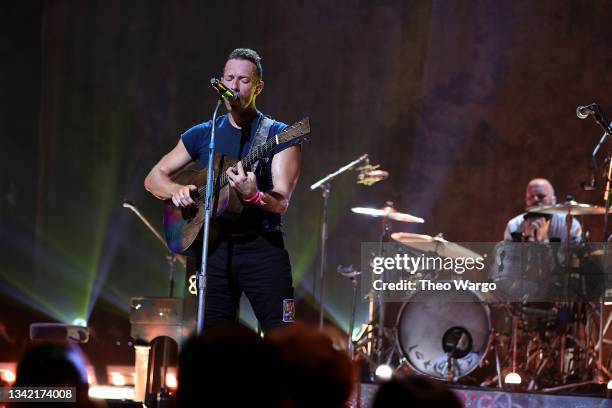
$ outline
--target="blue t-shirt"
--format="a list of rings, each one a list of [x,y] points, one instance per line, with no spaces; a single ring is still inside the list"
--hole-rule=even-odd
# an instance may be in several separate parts
[[[228,114],[218,117],[216,122],[215,149],[217,154],[221,154],[233,158],[242,159],[248,154],[253,140],[260,123],[264,116],[260,111],[249,126],[245,126],[241,129],[237,129],[230,123]],[[246,204],[242,213],[236,221],[230,224],[226,224],[224,229],[228,232],[236,233],[243,232],[262,232],[280,229],[281,223],[281,218],[280,214],[265,211],[256,206]],[[212,125],[212,120],[193,126],[180,136],[192,159],[198,160],[203,168],[207,166]],[[273,189],[271,165],[273,155],[291,146],[291,143],[277,145],[265,158],[260,160],[255,172],[258,189],[264,193]],[[267,136],[269,140],[289,126],[281,122],[274,121]]]

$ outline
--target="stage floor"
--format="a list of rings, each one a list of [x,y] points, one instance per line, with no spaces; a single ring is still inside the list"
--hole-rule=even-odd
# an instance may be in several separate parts
[[[520,393],[496,391],[492,389],[477,388],[469,387],[451,387],[459,397],[465,408],[579,408],[612,408],[612,399],[583,396],[554,395],[537,393]],[[378,386],[371,384],[361,384],[361,407],[366,408],[370,407]],[[398,407],[403,406],[398,400]]]

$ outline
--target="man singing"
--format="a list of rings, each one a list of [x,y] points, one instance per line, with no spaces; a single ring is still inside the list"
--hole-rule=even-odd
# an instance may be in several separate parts
[[[290,260],[284,245],[281,229],[281,215],[286,212],[300,173],[301,156],[299,146],[285,144],[278,146],[266,157],[260,160],[253,172],[244,168],[240,162],[227,170],[230,186],[235,189],[245,205],[239,219],[223,227],[222,238],[211,247],[208,254],[205,320],[207,325],[218,321],[236,320],[241,292],[245,293],[263,330],[267,330],[293,320],[293,291]],[[226,61],[221,82],[238,96],[235,101],[224,100],[228,113],[218,118],[216,124],[216,153],[240,159],[247,155],[255,140],[270,139],[287,128],[286,124],[268,118],[256,109],[256,98],[264,88],[260,56],[254,50],[239,48],[231,52]],[[155,165],[145,179],[145,188],[160,200],[171,199],[175,206],[186,207],[195,204],[190,193],[198,188],[193,185],[180,185],[171,180],[172,175],[197,159],[203,167],[208,166],[208,151],[213,121],[207,121],[191,128],[182,134],[178,144]]]

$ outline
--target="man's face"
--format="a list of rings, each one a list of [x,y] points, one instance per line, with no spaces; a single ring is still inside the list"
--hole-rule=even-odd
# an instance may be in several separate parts
[[[254,104],[256,96],[260,93],[263,88],[263,81],[257,79],[256,66],[251,61],[238,59],[231,59],[226,62],[221,82],[226,86],[237,94],[238,99],[230,104],[232,110],[243,110]]]
[[[551,205],[555,204],[555,200],[554,193],[552,187],[548,183],[540,182],[535,182],[529,184],[526,189],[525,197],[526,209],[542,205]]]

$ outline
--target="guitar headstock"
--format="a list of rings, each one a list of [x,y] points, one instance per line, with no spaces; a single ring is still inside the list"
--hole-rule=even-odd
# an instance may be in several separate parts
[[[309,117],[306,117],[290,126],[282,132],[276,136],[278,144],[296,141],[295,139],[301,139],[298,141],[309,140],[303,136],[310,134],[310,128]]]

